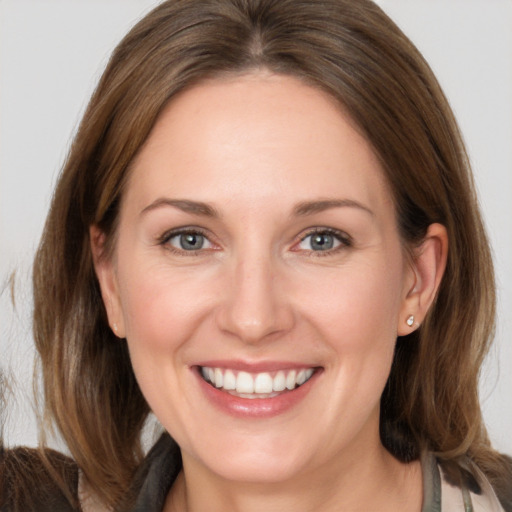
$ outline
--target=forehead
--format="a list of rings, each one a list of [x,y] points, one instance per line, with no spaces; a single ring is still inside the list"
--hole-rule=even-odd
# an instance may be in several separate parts
[[[176,197],[193,195],[194,200],[232,202],[236,197],[248,204],[269,197],[279,197],[281,202],[307,200],[311,197],[352,196],[369,204],[389,202],[390,194],[378,159],[367,141],[336,101],[326,93],[291,77],[260,73],[206,81],[179,94],[169,103],[157,121],[148,139],[133,162],[127,195],[137,201],[141,208],[157,194],[166,194]]]

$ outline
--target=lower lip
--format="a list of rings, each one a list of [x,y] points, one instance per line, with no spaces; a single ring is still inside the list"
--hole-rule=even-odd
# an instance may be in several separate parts
[[[200,376],[198,367],[195,372],[201,389],[209,401],[224,412],[232,416],[250,418],[270,418],[281,414],[291,409],[300,403],[307,395],[321,372],[318,369],[307,382],[291,391],[284,392],[272,398],[257,398],[251,399],[238,397],[227,392],[214,387],[208,383]]]

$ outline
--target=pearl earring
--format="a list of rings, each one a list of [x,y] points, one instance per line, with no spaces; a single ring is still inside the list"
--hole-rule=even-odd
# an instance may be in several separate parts
[[[412,327],[414,323],[414,317],[415,316],[411,315],[407,318],[406,322],[409,327]]]
[[[117,323],[114,322],[113,325],[113,329],[114,333],[118,334],[117,333],[118,328]]]

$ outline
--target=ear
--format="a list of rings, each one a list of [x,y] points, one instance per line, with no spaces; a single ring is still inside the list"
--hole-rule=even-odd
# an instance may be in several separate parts
[[[430,307],[434,300],[446,267],[448,251],[448,238],[446,229],[442,224],[434,223],[429,226],[425,237],[420,246],[414,249],[409,273],[405,281],[404,297],[398,321],[398,327],[397,332],[398,336],[409,334],[420,326],[425,318]]]
[[[125,324],[119,295],[115,265],[112,259],[105,254],[105,245],[106,237],[104,232],[98,226],[92,225],[89,230],[91,249],[95,272],[99,282],[103,301],[107,314],[110,327],[116,336],[123,339],[125,336]]]

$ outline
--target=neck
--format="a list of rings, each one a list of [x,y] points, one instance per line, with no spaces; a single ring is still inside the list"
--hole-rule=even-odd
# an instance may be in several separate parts
[[[404,465],[390,455],[380,443],[372,450],[367,450],[352,457],[345,453],[336,458],[336,467],[316,467],[314,471],[306,471],[290,480],[279,482],[251,483],[226,480],[200,466],[197,461],[184,456],[184,469],[170,492],[164,508],[164,512],[197,512],[208,510],[213,512],[229,510],[234,512],[289,511],[311,512],[320,510],[327,512],[378,510],[382,512],[401,510],[416,512],[421,511],[422,493],[422,477],[419,461]]]

